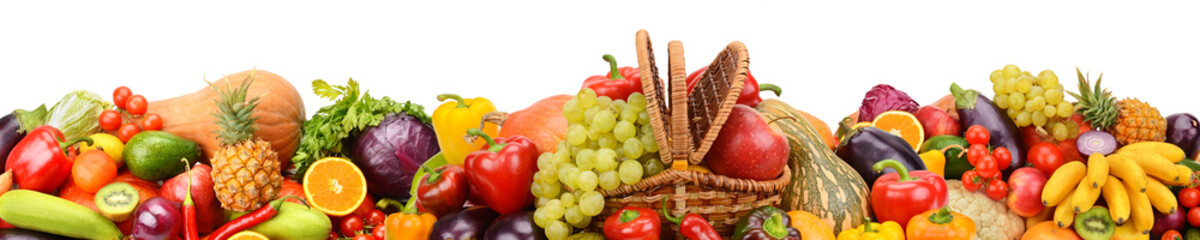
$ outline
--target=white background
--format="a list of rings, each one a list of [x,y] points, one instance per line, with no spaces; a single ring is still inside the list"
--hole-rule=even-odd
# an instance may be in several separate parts
[[[780,1],[702,2],[680,1],[576,1],[520,3],[433,1],[414,3],[321,3],[269,2],[83,1],[77,2],[3,1],[0,12],[0,111],[51,104],[71,90],[87,89],[109,98],[114,87],[125,85],[155,101],[205,88],[203,80],[254,68],[275,72],[291,81],[303,94],[307,115],[330,103],[311,94],[310,81],[317,78],[340,84],[352,76],[373,94],[418,102],[433,110],[436,94],[448,92],[491,98],[501,110],[514,111],[546,96],[575,92],[584,78],[608,71],[600,55],[614,53],[622,65],[635,65],[634,33],[647,28],[658,47],[670,40],[683,40],[690,71],[709,62],[726,43],[739,39],[749,47],[752,71],[760,81],[784,87],[783,100],[832,124],[858,107],[865,92],[876,83],[891,83],[925,105],[948,93],[948,85],[953,81],[991,95],[988,73],[1012,62],[1033,73],[1053,69],[1070,91],[1075,89],[1074,67],[1106,75],[1104,83],[1118,96],[1138,97],[1160,108],[1163,114],[1196,110],[1194,92],[1200,85],[1200,9],[1195,2],[1166,3],[1139,1],[1136,5],[1086,1],[1054,2],[1046,1],[985,3],[980,1],[795,3]]]

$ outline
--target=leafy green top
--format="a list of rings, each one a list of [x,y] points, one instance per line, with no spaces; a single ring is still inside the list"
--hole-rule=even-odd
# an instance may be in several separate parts
[[[217,119],[216,124],[220,126],[220,130],[214,131],[217,135],[222,145],[231,145],[256,138],[254,135],[258,130],[255,121],[259,118],[252,115],[259,103],[260,95],[246,101],[248,89],[255,80],[254,70],[250,74],[236,89],[227,82],[224,90],[210,83],[208,85],[218,93],[219,98],[213,102],[218,106],[219,112],[211,114]]]
[[[321,108],[308,120],[303,123],[303,136],[298,149],[292,160],[297,170],[295,178],[302,178],[308,166],[317,160],[329,156],[343,156],[343,140],[368,127],[377,126],[387,114],[403,112],[417,118],[426,123],[430,123],[430,118],[424,111],[424,107],[407,101],[403,103],[396,102],[388,97],[377,99],[371,97],[368,92],[362,92],[357,82],[351,78],[345,86],[327,84],[324,80],[317,79],[312,82],[313,92],[320,97],[335,101],[335,103]]]

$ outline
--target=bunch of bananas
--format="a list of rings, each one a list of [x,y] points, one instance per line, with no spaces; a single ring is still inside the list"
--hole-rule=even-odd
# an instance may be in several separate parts
[[[1179,209],[1177,200],[1167,186],[1184,186],[1190,184],[1194,177],[1193,171],[1185,166],[1175,164],[1184,159],[1184,151],[1173,144],[1160,142],[1143,142],[1128,145],[1107,156],[1096,154],[1089,156],[1087,164],[1076,161],[1065,164],[1055,171],[1047,181],[1042,193],[1043,204],[1048,207],[1058,206],[1053,211],[1053,219],[1059,227],[1070,227],[1076,215],[1091,209],[1101,195],[1106,199],[1111,218],[1119,225],[1131,220],[1134,227],[1144,234],[1148,234],[1154,223],[1154,210],[1170,215]]]

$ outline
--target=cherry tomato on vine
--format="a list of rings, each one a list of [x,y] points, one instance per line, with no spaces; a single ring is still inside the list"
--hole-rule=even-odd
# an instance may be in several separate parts
[[[118,108],[122,109],[126,109],[126,104],[128,99],[132,94],[131,90],[127,87],[121,86],[114,90],[113,95],[113,99],[114,103]]]
[[[1007,148],[1003,147],[998,147],[994,149],[992,155],[997,161],[997,163],[1001,170],[1007,169],[1012,161],[1012,157],[1011,153]]]
[[[104,110],[100,115],[98,119],[99,124],[101,128],[107,131],[114,131],[120,128],[123,120],[121,115],[118,111],[114,110]]]
[[[155,131],[162,130],[163,123],[163,119],[159,115],[155,114],[147,114],[142,120],[141,125],[144,130]]]
[[[368,234],[359,234],[354,237],[353,240],[373,240],[377,239],[373,236]]]
[[[141,132],[141,129],[134,123],[127,123],[122,125],[118,131],[118,136],[122,142],[127,142],[135,135]]]
[[[372,236],[376,239],[385,239],[386,235],[386,228],[382,225],[376,225],[374,230],[373,231]]]
[[[980,159],[975,166],[977,171],[980,176],[988,177],[995,176],[999,171],[997,160],[993,157],[989,155],[986,155]]]
[[[984,127],[980,125],[973,125],[965,131],[964,137],[969,144],[975,145],[977,144],[982,145],[986,145],[990,140],[990,132]]]
[[[1200,208],[1191,208],[1187,213],[1186,217],[1189,224],[1194,227],[1200,227]]]
[[[1180,190],[1178,194],[1178,198],[1181,205],[1186,208],[1196,208],[1200,203],[1200,190],[1194,187],[1185,188]]]
[[[387,215],[380,210],[378,209],[372,209],[365,218],[367,223],[369,223],[369,225],[378,226],[383,226]]]
[[[125,105],[128,112],[133,115],[142,115],[146,113],[148,104],[146,98],[141,95],[131,95],[128,99]]]
[[[347,215],[341,219],[340,225],[340,233],[344,236],[358,236],[357,232],[363,230],[365,226],[364,220],[362,217],[355,215]]]
[[[1171,229],[1163,233],[1161,239],[1166,240],[1180,240],[1184,239],[1183,237],[1177,230]]]
[[[985,145],[973,144],[968,148],[967,157],[968,161],[972,166],[976,166],[977,162],[984,156],[988,155],[988,150]]]
[[[1006,182],[999,178],[992,178],[988,183],[987,189],[985,191],[986,195],[990,198],[994,200],[998,200],[1002,199],[1007,195],[1009,190],[1008,186]]]
[[[977,171],[973,170],[968,170],[963,173],[961,177],[962,181],[964,187],[967,191],[974,192],[980,189],[982,185],[983,181],[982,177],[980,177]]]
[[[1041,142],[1043,143],[1038,143],[1031,146],[1028,152],[1028,162],[1048,176],[1051,176],[1053,172],[1065,163],[1065,159],[1062,152],[1055,144],[1048,142]]]

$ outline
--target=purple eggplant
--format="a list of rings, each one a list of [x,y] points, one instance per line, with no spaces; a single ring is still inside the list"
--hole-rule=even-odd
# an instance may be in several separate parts
[[[503,215],[494,221],[487,229],[482,240],[546,240],[547,238],[543,229],[535,224],[533,220],[533,212],[529,211],[521,211]]]
[[[17,131],[20,129],[19,123],[15,115],[11,113],[0,118],[0,166],[4,166],[8,155],[18,142],[23,139],[24,134]]]
[[[141,204],[137,209],[132,219],[134,221],[130,237],[133,239],[145,239],[162,240],[177,236],[181,229],[183,222],[183,218],[179,204],[165,199],[161,197],[154,197]]]
[[[1171,214],[1163,214],[1157,211],[1153,211],[1155,217],[1153,226],[1150,232],[1151,239],[1160,239],[1162,234],[1169,230],[1174,230],[1182,232],[1187,224],[1186,211],[1178,210]]]
[[[1178,113],[1167,116],[1166,142],[1174,144],[1182,148],[1187,156],[1195,156],[1197,150],[1196,145],[1197,136],[1200,136],[1200,122],[1192,115],[1188,113]]]
[[[0,230],[0,240],[50,240],[71,239],[75,239],[36,231],[16,228],[11,229],[6,229]]]
[[[876,172],[873,168],[874,164],[883,160],[892,159],[900,161],[909,170],[926,170],[926,166],[914,149],[907,141],[895,135],[874,127],[865,127],[853,132],[851,136],[841,143],[836,152],[837,155],[856,170],[871,187],[877,178],[885,173],[896,172],[889,167],[882,172]]]
[[[375,195],[398,200],[404,202],[408,200],[413,176],[424,162],[440,151],[434,131],[430,125],[409,114],[403,113],[387,114],[377,126],[368,127],[352,138],[347,139],[348,155],[364,173],[370,192]]]
[[[428,239],[433,240],[463,240],[480,239],[491,224],[500,215],[496,212],[487,207],[476,207],[449,214],[439,219],[434,225]]]
[[[993,148],[998,147],[1006,147],[1012,155],[1012,161],[1003,172],[1005,177],[1009,176],[1012,171],[1026,165],[1026,153],[1021,140],[1018,129],[1011,118],[986,97],[973,90],[964,90],[955,83],[953,83],[950,90],[955,99],[955,104],[960,120],[960,124],[964,129],[978,124],[989,130],[990,136],[989,146]]]

